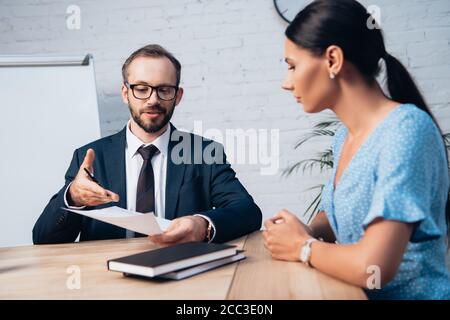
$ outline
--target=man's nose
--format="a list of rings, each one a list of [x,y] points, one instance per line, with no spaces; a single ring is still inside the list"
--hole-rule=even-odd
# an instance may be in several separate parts
[[[158,104],[159,102],[159,98],[157,94],[157,90],[155,89],[153,90],[152,91],[150,96],[147,100],[147,103],[151,105]]]

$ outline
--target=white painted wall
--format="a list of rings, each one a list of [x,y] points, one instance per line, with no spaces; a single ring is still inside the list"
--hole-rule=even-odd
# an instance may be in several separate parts
[[[224,130],[231,128],[280,129],[280,164],[282,168],[326,145],[327,141],[320,145],[311,145],[300,151],[293,151],[294,144],[321,116],[305,114],[288,93],[282,91],[280,87],[286,70],[283,60],[283,43],[286,24],[277,14],[271,0],[145,0],[111,1],[0,0],[0,52],[9,54],[24,53],[93,53],[96,58],[96,68],[102,136],[113,134],[123,127],[128,117],[128,110],[119,97],[121,64],[132,51],[146,44],[159,43],[174,53],[183,64],[182,83],[186,91],[185,99],[176,111],[174,122],[177,126],[192,130],[194,121],[202,120],[204,129],[217,128]],[[446,0],[363,0],[364,5],[377,4],[381,9],[381,20],[387,39],[388,50],[406,64],[418,81],[444,130],[450,131],[450,2]],[[297,175],[287,179],[276,176],[261,176],[257,165],[235,166],[239,177],[254,197],[267,218],[283,206],[301,214],[313,196],[303,190],[324,181],[327,175]],[[69,4],[79,5],[81,12],[81,30],[66,29],[66,9]]]

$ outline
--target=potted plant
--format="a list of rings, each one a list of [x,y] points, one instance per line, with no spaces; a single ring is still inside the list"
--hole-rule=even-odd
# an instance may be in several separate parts
[[[287,177],[299,171],[301,171],[304,175],[308,170],[311,175],[313,171],[316,170],[321,173],[332,169],[334,164],[333,159],[333,153],[330,140],[330,147],[322,151],[317,153],[315,157],[304,159],[297,162],[283,170],[283,175]],[[313,126],[312,131],[305,134],[294,147],[294,149],[298,149],[307,143],[319,138],[328,137],[332,140],[341,123],[337,118],[332,118],[332,119],[320,122]],[[324,184],[319,184],[305,190],[306,191],[318,189],[318,192],[303,214],[308,224],[315,216],[319,211]],[[443,138],[447,151],[450,151],[450,133],[445,133]]]

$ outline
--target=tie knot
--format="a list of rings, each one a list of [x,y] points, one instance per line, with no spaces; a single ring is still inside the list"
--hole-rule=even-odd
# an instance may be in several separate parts
[[[147,147],[141,146],[138,150],[138,154],[139,152],[144,160],[148,160],[152,158],[159,150],[156,146],[152,145],[148,145]]]

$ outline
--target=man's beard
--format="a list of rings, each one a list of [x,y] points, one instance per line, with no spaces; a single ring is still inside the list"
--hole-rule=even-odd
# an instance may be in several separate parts
[[[171,107],[166,109],[160,106],[159,104],[136,112],[132,108],[128,100],[128,106],[132,117],[136,124],[146,132],[149,133],[155,133],[159,131],[167,125],[171,119],[173,115],[175,105],[175,101]],[[162,118],[154,119],[148,119],[148,121],[144,121],[141,117],[142,113],[149,112],[151,111],[161,112]]]

